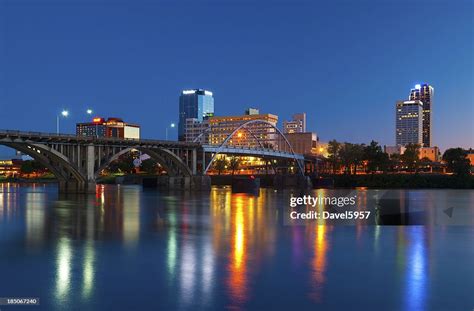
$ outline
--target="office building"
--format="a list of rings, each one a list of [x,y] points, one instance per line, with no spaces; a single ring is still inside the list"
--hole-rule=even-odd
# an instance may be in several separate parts
[[[423,104],[420,100],[411,100],[407,101],[397,101],[396,106],[396,146],[405,146],[408,144],[422,144]]]
[[[135,124],[126,123],[122,119],[118,118],[109,118],[107,119],[99,117],[95,117],[92,121],[93,122],[79,123],[76,124],[76,135],[84,137],[101,137],[129,139],[140,139],[140,126]]]
[[[430,147],[432,144],[432,123],[433,119],[432,115],[434,90],[433,87],[427,84],[418,84],[410,91],[409,100],[418,100],[423,103],[422,134],[422,147]]]
[[[195,141],[208,144],[209,138],[209,130],[208,132],[209,124],[207,117],[200,121],[196,118],[187,118],[185,124],[185,137],[184,141],[189,142],[193,142]]]
[[[284,121],[283,128],[285,134],[290,133],[305,133],[306,131],[306,114],[304,113],[300,113],[298,114],[294,114],[291,121]]]
[[[285,136],[292,147],[294,152],[300,154],[312,155],[316,155],[320,154],[318,147],[318,139],[316,133],[308,132],[300,133],[297,132],[293,133],[286,133]]]
[[[213,145],[221,145],[229,135],[240,126],[249,121],[260,120],[268,122],[269,123],[261,123],[257,122],[249,124],[244,128],[240,130],[228,141],[228,145],[256,148],[261,148],[261,143],[267,148],[272,148],[277,150],[279,141],[276,128],[278,120],[278,116],[271,114],[262,114],[248,114],[233,116],[219,116],[209,117],[208,119],[210,130],[209,143]]]
[[[202,89],[194,89],[190,90],[182,90],[179,100],[179,111],[178,134],[178,140],[183,141],[186,139],[185,135],[186,119],[197,119],[197,121],[202,122],[205,117],[213,116],[214,112],[214,102],[213,93],[209,91]]]

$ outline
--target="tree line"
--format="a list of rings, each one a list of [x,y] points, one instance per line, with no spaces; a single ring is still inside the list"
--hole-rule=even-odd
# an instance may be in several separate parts
[[[407,171],[416,173],[421,165],[430,163],[432,161],[428,158],[419,159],[420,151],[420,145],[416,144],[409,144],[405,146],[405,150],[403,154],[393,154],[389,156],[376,141],[372,140],[368,145],[351,143],[346,142],[342,143],[332,139],[328,144],[328,156],[326,160],[326,164],[327,170],[333,174],[341,172],[348,175],[355,175],[358,169],[361,169],[367,173],[398,171],[402,168]],[[443,162],[445,162],[447,169],[457,175],[468,175],[470,172],[470,162],[467,157],[468,151],[461,148],[450,148],[445,151],[442,157]]]

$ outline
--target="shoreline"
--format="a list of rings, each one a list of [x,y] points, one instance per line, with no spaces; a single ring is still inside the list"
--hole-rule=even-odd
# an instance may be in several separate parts
[[[328,175],[318,178],[312,178],[313,185],[318,184],[321,180],[328,181],[332,186],[313,187],[313,189],[329,188],[330,189],[354,189],[358,188],[381,189],[474,189],[474,176],[460,176],[446,175],[404,174],[375,174],[373,175]],[[53,183],[57,183],[57,180],[52,178],[34,178],[30,179],[0,179],[0,184],[5,183],[31,184],[36,183],[43,183],[48,184]],[[231,185],[234,177],[247,175],[211,175],[211,184],[215,186],[220,186]],[[126,175],[123,184],[141,184],[141,179],[147,177],[151,177],[148,175]],[[273,187],[273,181],[274,175],[255,176],[261,178],[262,187],[269,188]],[[98,180],[97,184],[117,184],[114,177],[109,176]]]

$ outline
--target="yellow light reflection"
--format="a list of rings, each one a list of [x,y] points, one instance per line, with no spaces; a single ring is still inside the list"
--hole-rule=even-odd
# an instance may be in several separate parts
[[[314,256],[312,265],[313,271],[312,275],[314,283],[313,286],[313,291],[311,297],[318,302],[321,302],[322,298],[322,294],[323,288],[325,282],[326,262],[326,255],[328,248],[327,241],[327,237],[326,233],[327,227],[326,225],[316,225],[316,229],[314,251]]]
[[[232,219],[233,224],[232,227],[232,236],[231,240],[232,254],[230,260],[229,272],[230,270],[229,285],[230,293],[233,301],[240,303],[246,300],[246,288],[247,284],[246,273],[246,266],[245,262],[246,258],[246,243],[244,211],[244,199],[243,195],[236,195],[235,200],[235,213]]]

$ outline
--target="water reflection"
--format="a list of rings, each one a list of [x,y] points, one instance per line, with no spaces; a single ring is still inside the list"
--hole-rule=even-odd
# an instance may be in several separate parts
[[[424,227],[418,226],[408,228],[409,242],[406,252],[405,277],[405,310],[426,310],[425,304],[428,279],[427,270],[428,254],[426,244]]]
[[[244,195],[236,195],[234,203],[232,207],[233,215],[231,229],[232,235],[230,243],[231,243],[231,251],[229,267],[229,277],[228,282],[232,301],[238,304],[242,304],[247,298],[247,278],[246,274],[247,266],[247,245],[245,227],[247,223],[244,218]],[[253,210],[253,206],[247,205],[245,208],[249,211]]]
[[[67,300],[69,292],[71,279],[72,261],[72,254],[71,241],[67,238],[62,238],[57,241],[56,260],[56,288],[55,295],[59,303],[63,303]]]
[[[0,189],[0,275],[13,280],[17,269],[11,258],[28,263],[23,273],[36,274],[31,282],[39,289],[47,310],[61,309],[61,305],[73,304],[84,310],[121,309],[121,304],[107,305],[100,296],[126,292],[128,295],[118,295],[122,302],[134,297],[138,309],[226,309],[248,309],[256,306],[256,298],[269,306],[275,301],[274,292],[282,297],[281,308],[307,309],[340,306],[340,279],[345,281],[344,287],[356,296],[364,296],[369,288],[397,310],[418,310],[429,309],[447,287],[452,280],[440,270],[444,268],[433,264],[437,259],[450,260],[450,252],[436,252],[436,258],[430,258],[432,250],[448,248],[453,242],[464,247],[465,257],[455,259],[460,262],[450,269],[458,270],[458,276],[468,289],[474,286],[471,266],[474,259],[474,252],[464,240],[472,244],[474,233],[471,227],[457,230],[447,227],[338,226],[326,223],[323,219],[302,225],[285,223],[289,192],[262,189],[259,197],[231,193],[227,188],[213,188],[211,193],[179,193],[143,192],[139,186],[100,186],[95,196],[79,195],[58,196],[54,191],[3,185]],[[437,192],[426,195],[399,194],[398,201],[392,197],[387,204],[403,208],[422,205],[424,199],[439,201]],[[352,261],[366,264],[363,271],[341,269],[341,265],[349,265]],[[456,193],[458,200],[472,204],[473,195]],[[377,309],[377,303],[367,298],[365,309]],[[436,273],[438,289],[428,285],[433,281],[430,269]],[[332,190],[318,190],[312,195],[329,196]],[[359,204],[370,204],[371,198],[361,194]],[[11,286],[20,292],[24,285],[13,282]],[[441,194],[442,203],[448,195]],[[160,304],[155,301],[158,291]],[[55,301],[47,303],[50,296]],[[316,206],[319,212],[324,206]],[[459,299],[450,302],[460,304]]]
[[[314,246],[314,254],[312,264],[312,285],[313,291],[309,294],[317,303],[322,301],[324,285],[326,279],[325,275],[327,267],[327,254],[329,246],[328,239],[328,232],[331,228],[326,225],[315,225]]]

